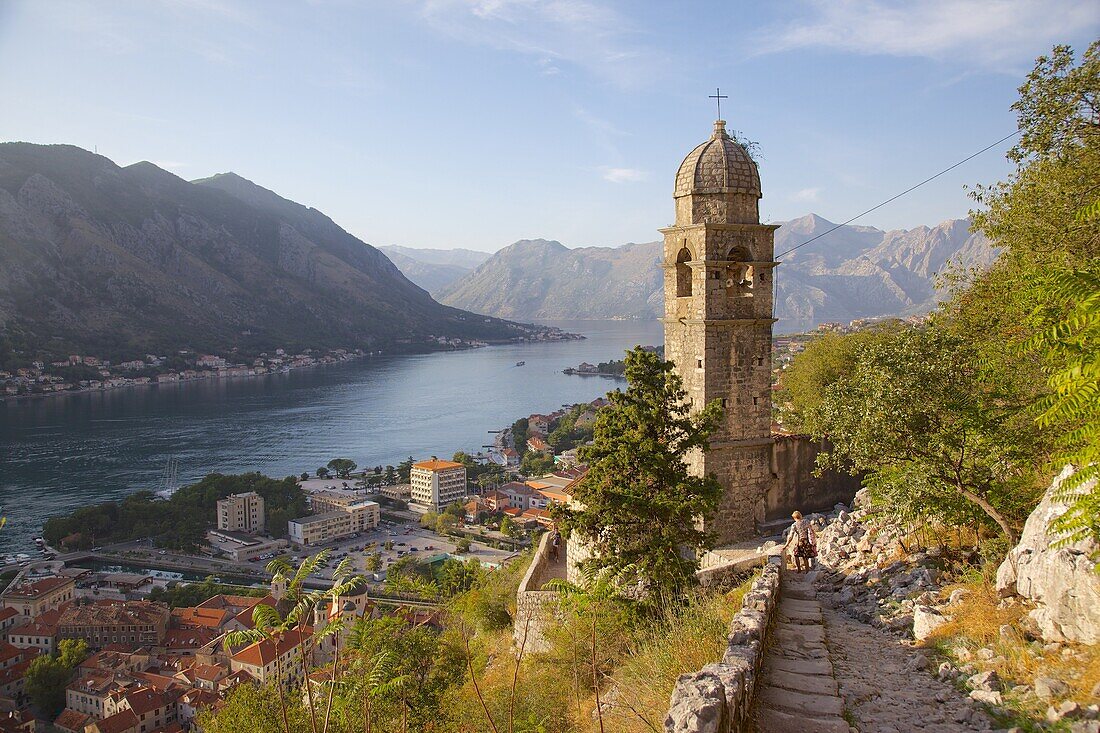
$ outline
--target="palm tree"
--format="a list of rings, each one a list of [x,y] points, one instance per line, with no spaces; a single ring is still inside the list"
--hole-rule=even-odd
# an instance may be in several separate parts
[[[339,598],[354,589],[361,588],[365,581],[364,576],[353,573],[350,558],[345,558],[337,566],[333,573],[334,586],[329,591],[334,615],[330,612],[330,619],[318,636],[323,639],[329,636],[334,636],[334,654],[323,728],[324,733],[328,733],[332,710],[334,690],[336,686],[337,673],[340,663],[340,642],[346,619],[343,613],[344,609],[338,609]]]
[[[308,671],[317,640],[338,633],[339,625],[331,622],[306,639],[306,629],[316,607],[324,597],[325,591],[307,591],[304,587],[305,580],[316,571],[326,559],[329,551],[325,550],[306,559],[296,568],[280,557],[268,563],[267,570],[272,573],[274,579],[285,583],[287,598],[293,605],[284,618],[276,607],[258,603],[253,612],[254,628],[228,633],[224,642],[226,649],[266,640],[275,644],[279,701],[286,733],[291,733],[287,715],[281,654],[278,645],[289,631],[297,632],[299,660],[304,674]],[[334,586],[328,591],[336,598],[349,592],[365,580],[360,576],[352,575],[347,559],[339,565],[334,573]],[[306,674],[306,693],[312,733],[318,733],[316,711],[311,685]]]

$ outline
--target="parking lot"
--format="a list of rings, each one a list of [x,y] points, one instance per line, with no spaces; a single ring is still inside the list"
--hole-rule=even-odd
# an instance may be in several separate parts
[[[353,570],[370,578],[376,574],[366,570],[367,557],[375,552],[381,553],[382,567],[377,573],[377,580],[381,580],[386,569],[400,558],[410,556],[425,560],[441,554],[455,554],[458,538],[438,536],[434,531],[420,527],[417,521],[391,522],[383,519],[382,524],[374,530],[333,542],[305,547],[299,552],[290,551],[294,564],[323,550],[329,550],[328,566],[313,576],[320,579],[328,579],[336,565],[345,557],[351,558]],[[515,554],[511,551],[493,548],[472,540],[470,550],[459,557],[473,558],[483,563],[496,565]],[[250,565],[261,568],[268,562],[268,555]],[[392,541],[392,549],[386,551],[385,544]]]

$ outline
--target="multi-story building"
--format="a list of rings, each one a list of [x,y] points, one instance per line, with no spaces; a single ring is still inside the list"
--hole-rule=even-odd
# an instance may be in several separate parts
[[[310,496],[311,508],[315,513],[309,516],[291,520],[288,524],[288,534],[292,542],[303,545],[313,545],[345,537],[368,530],[377,526],[380,520],[380,507],[378,503],[358,496],[341,494],[334,492],[317,492]]]
[[[265,528],[264,499],[257,492],[248,492],[229,496],[217,502],[217,515],[218,529],[225,531],[235,531],[253,533],[262,533]]]
[[[177,702],[178,692],[174,694],[168,691],[161,692],[151,687],[123,689],[114,693],[107,699],[106,711],[109,716],[86,727],[86,733],[141,733],[166,729],[178,720]]]
[[[412,487],[408,484],[396,484],[381,487],[379,492],[383,497],[397,501],[401,501],[408,502],[411,498]]]
[[[45,612],[54,609],[74,598],[75,581],[71,578],[61,577],[50,577],[31,582],[25,581],[17,585],[9,586],[0,596],[0,605],[13,608],[23,617],[31,618],[36,617]]]
[[[235,672],[245,671],[261,684],[278,681],[287,687],[296,687],[304,678],[303,655],[298,648],[308,642],[308,636],[295,629],[291,629],[283,634],[277,643],[269,639],[258,641],[231,654],[229,658],[231,670]]]
[[[456,501],[461,501],[467,495],[466,468],[459,462],[440,460],[434,457],[430,460],[414,463],[410,471],[411,497],[413,502],[439,510]]]
[[[99,601],[89,604],[73,604],[62,609],[57,622],[57,639],[85,639],[91,648],[98,649],[111,644],[125,643],[133,646],[156,645],[164,640],[170,616],[170,610],[164,605],[148,601]]]

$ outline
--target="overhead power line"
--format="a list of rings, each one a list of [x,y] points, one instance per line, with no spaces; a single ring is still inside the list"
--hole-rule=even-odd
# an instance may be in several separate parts
[[[829,229],[812,237],[808,240],[775,256],[775,261],[785,256],[868,214],[882,207],[932,181],[1019,134],[1023,130],[1021,128],[942,170],[916,184],[839,224],[835,225]]]

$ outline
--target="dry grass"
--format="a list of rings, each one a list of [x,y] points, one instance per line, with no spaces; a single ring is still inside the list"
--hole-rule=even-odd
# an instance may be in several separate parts
[[[1065,698],[1086,704],[1098,702],[1090,693],[1100,681],[1100,645],[1079,645],[1068,647],[1071,654],[1043,653],[1041,643],[1028,640],[1024,628],[1027,609],[1019,605],[1009,608],[998,608],[999,598],[993,585],[987,578],[983,577],[945,587],[942,592],[945,597],[958,588],[969,590],[969,596],[945,610],[953,618],[934,632],[925,644],[936,648],[940,654],[959,666],[958,652],[964,648],[973,656],[978,649],[987,648],[994,652],[994,660],[982,660],[974,656],[967,661],[980,671],[993,670],[1005,681],[1006,690],[1021,684],[1032,685],[1037,676],[1048,676],[1063,680],[1071,687]],[[1023,696],[1007,693],[1005,704],[1018,715],[1016,723],[1033,722],[1042,719],[1049,702],[1039,700],[1030,695]]]
[[[719,660],[725,650],[729,625],[756,575],[734,590],[720,594],[700,594],[662,623],[647,626],[636,633],[629,652],[614,671],[607,695],[613,705],[605,717],[605,728],[621,733],[650,733],[662,730],[672,691],[679,676]]]

